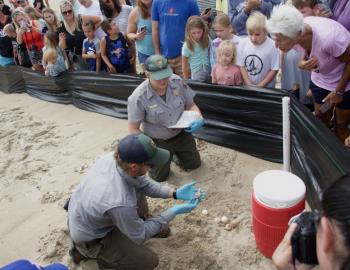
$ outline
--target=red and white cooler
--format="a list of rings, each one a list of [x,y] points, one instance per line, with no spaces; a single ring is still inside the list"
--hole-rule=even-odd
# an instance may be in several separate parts
[[[305,208],[305,196],[306,188],[304,182],[298,177],[292,173],[280,170],[269,170],[259,174],[254,178],[253,185],[252,202],[253,230],[257,247],[264,256],[271,258],[274,251],[283,238],[288,228],[288,222],[290,218],[302,212]]]

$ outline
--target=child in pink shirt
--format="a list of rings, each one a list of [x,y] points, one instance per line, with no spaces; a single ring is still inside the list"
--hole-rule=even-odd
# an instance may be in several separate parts
[[[235,65],[236,55],[236,50],[234,45],[230,40],[226,40],[221,42],[218,48],[217,53],[217,57],[218,63],[213,66],[211,74],[212,78],[212,83],[223,85],[230,85],[235,86],[243,84],[243,79],[239,67]]]

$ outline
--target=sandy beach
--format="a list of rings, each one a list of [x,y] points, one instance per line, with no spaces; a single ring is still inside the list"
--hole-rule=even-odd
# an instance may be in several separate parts
[[[0,224],[0,266],[19,258],[28,258],[42,264],[57,261],[67,264],[72,269],[97,270],[95,263],[83,263],[78,267],[72,263],[68,254],[69,243],[66,213],[62,207],[76,185],[81,181],[84,174],[97,158],[113,150],[117,140],[127,134],[127,121],[81,110],[70,105],[64,105],[46,102],[31,97],[26,94],[0,94],[0,214],[2,222]],[[271,262],[260,254],[256,249],[251,227],[251,204],[250,199],[253,179],[256,174],[267,169],[281,168],[281,165],[267,162],[229,149],[216,146],[202,141],[197,141],[203,163],[200,168],[188,174],[173,164],[171,176],[165,184],[178,186],[194,179],[198,181],[198,186],[207,192],[207,198],[193,213],[179,216],[171,223],[172,235],[167,239],[152,239],[145,243],[159,254],[160,260],[159,270],[172,269],[272,269]],[[173,200],[150,199],[149,202],[151,214],[156,214],[174,204]],[[225,214],[236,226],[232,231],[228,231],[214,221],[215,217],[220,217]],[[208,210],[208,216],[201,215],[203,208]]]

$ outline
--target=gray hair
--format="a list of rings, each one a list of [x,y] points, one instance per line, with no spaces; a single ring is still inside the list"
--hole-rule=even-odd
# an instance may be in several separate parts
[[[303,32],[304,28],[303,16],[302,13],[297,10],[294,6],[288,5],[282,5],[280,6],[275,6],[269,19],[267,20],[266,25],[267,31],[272,35],[281,34],[287,37],[292,38],[297,37],[298,33]]]

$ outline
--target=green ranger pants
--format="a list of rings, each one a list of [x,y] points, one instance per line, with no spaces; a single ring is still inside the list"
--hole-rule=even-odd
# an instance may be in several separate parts
[[[170,151],[170,160],[165,165],[161,166],[156,166],[151,169],[150,173],[150,177],[159,182],[165,181],[169,175],[170,171],[170,166],[173,155],[175,154],[178,160],[181,167],[186,170],[192,170],[198,168],[201,164],[200,156],[196,146],[195,140],[192,134],[184,131],[172,138],[167,140],[157,139],[153,139],[155,143],[158,147],[166,149]]]

